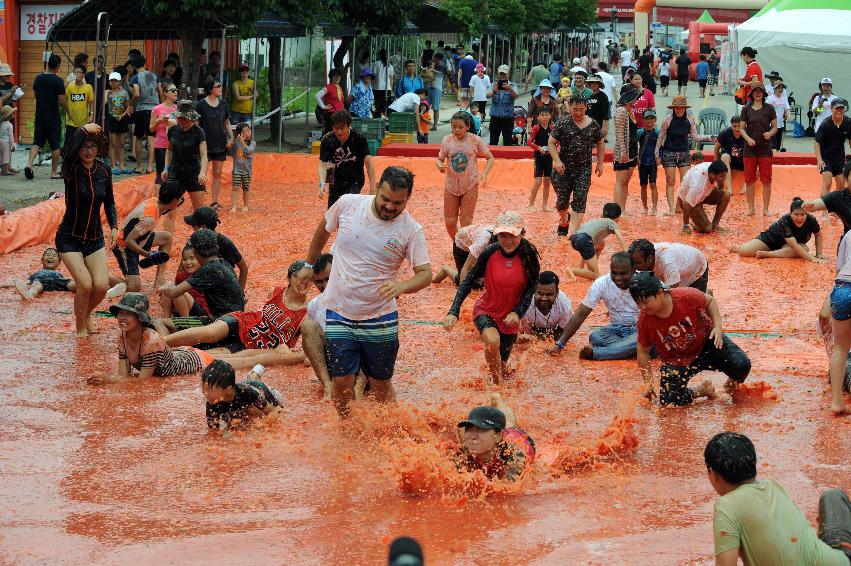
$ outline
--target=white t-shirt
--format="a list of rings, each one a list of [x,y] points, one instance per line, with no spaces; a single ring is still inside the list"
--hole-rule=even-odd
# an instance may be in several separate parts
[[[388,65],[385,67],[381,60],[375,60],[372,69],[376,76],[376,78],[373,84],[373,90],[376,91],[392,90],[392,86],[394,83],[394,69],[388,60]]]
[[[817,131],[822,122],[828,117],[832,116],[831,104],[834,99],[838,98],[838,95],[832,94],[825,98],[824,102],[822,104],[822,96],[821,94],[813,100],[811,109],[815,118],[814,126],[814,130]],[[820,105],[824,110],[820,112],[816,112],[816,110]]]
[[[535,328],[552,330],[558,328],[564,329],[566,325],[573,313],[573,308],[569,299],[565,293],[560,290],[557,297],[548,315],[542,314],[533,300],[521,321],[522,328],[527,329]]]
[[[658,66],[659,73],[660,77],[663,76],[670,76],[670,63],[668,62],[660,62]]]
[[[776,113],[777,127],[780,128],[785,127],[785,111],[790,108],[788,100],[785,96],[778,97],[773,94],[768,96],[765,100],[766,103],[774,107]]]
[[[599,277],[593,282],[582,302],[583,305],[593,310],[601,299],[609,311],[611,323],[617,325],[637,325],[638,308],[629,291],[617,287],[609,274]]]
[[[323,293],[315,297],[308,303],[306,316],[310,320],[312,320],[318,323],[323,331],[324,333],[326,322],[326,307],[323,298]]]
[[[473,95],[472,97],[474,102],[487,101],[487,92],[491,86],[491,80],[487,74],[480,78],[477,74],[470,78],[469,86],[473,91]]]
[[[385,283],[394,281],[397,277],[402,264],[406,258],[411,267],[419,267],[430,263],[423,229],[406,210],[392,221],[379,220],[373,213],[374,195],[348,195],[341,197],[325,214],[327,232],[338,232],[334,245],[334,262],[328,284],[323,294],[326,308],[352,320],[364,320],[378,317],[397,311],[396,299],[386,300],[379,295],[379,288]]]
[[[407,112],[416,113],[421,100],[419,95],[413,92],[409,92],[396,99],[389,107],[391,109],[398,112]]]
[[[489,225],[470,225],[462,228],[457,232],[455,239],[455,243],[460,249],[469,253],[475,258],[478,258],[482,253],[491,243],[493,232],[493,227]]]
[[[616,95],[615,88],[615,79],[612,75],[607,72],[603,71],[598,71],[597,75],[598,74],[603,81],[604,85],[603,91],[609,96],[610,100],[618,101],[616,97],[613,99],[612,97]]]
[[[703,275],[708,266],[706,258],[700,250],[684,244],[663,242],[655,244],[655,259],[654,272],[661,281],[670,286],[687,287]]]
[[[708,172],[711,162],[704,162],[689,169],[682,179],[678,192],[678,197],[682,199],[690,205],[695,206],[703,201],[711,192],[716,185],[708,183]]]
[[[621,66],[624,67],[632,65],[632,49],[627,49],[621,52]]]
[[[851,250],[849,250],[849,235],[851,231],[849,231],[842,237],[838,250],[836,262],[836,279],[845,282],[851,282]]]

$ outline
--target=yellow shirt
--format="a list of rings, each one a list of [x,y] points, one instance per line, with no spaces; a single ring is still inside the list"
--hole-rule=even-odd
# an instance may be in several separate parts
[[[69,114],[66,117],[66,125],[76,127],[81,127],[89,122],[89,104],[93,102],[94,96],[92,88],[90,84],[77,85],[76,82],[71,82],[66,87],[66,98],[69,110]]]
[[[237,80],[232,83],[235,85],[240,96],[249,96],[253,95],[254,87],[254,81],[250,79],[245,80],[247,81]],[[249,99],[242,101],[235,101],[231,104],[230,111],[245,114],[250,114],[252,110],[253,99]]]
[[[842,551],[832,548],[818,538],[814,530],[804,515],[779,484],[769,480],[757,480],[752,483],[743,484],[718,499],[715,505],[713,523],[716,556],[730,550],[738,548],[746,563],[752,566],[771,566],[785,564],[832,566],[848,566],[848,558]]]

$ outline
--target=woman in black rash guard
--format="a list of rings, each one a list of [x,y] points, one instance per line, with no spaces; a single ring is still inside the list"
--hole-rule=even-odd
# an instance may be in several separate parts
[[[540,269],[539,256],[535,246],[525,239],[525,226],[521,215],[513,210],[498,215],[494,232],[498,242],[485,249],[457,291],[454,301],[443,323],[444,328],[449,332],[457,323],[462,304],[471,291],[473,282],[480,278],[484,278],[485,291],[478,299],[473,309],[473,320],[485,346],[485,356],[494,384],[499,384],[506,374],[506,365],[518,334],[520,321],[532,302]]]
[[[826,262],[822,254],[822,236],[819,223],[813,215],[809,214],[803,209],[804,201],[798,197],[794,197],[790,206],[790,213],[783,216],[773,223],[753,240],[733,247],[729,250],[743,257],[770,258],[802,258],[818,263]],[[815,236],[815,253],[811,253],[806,243]]]
[[[77,337],[83,338],[96,330],[90,315],[105,296],[109,282],[106,250],[112,248],[115,243],[118,229],[118,222],[110,170],[100,158],[105,157],[108,150],[108,139],[97,124],[90,123],[78,129],[70,142],[62,167],[62,176],[64,180],[66,209],[56,235],[56,247],[63,262],[67,267],[76,285],[74,308]],[[105,213],[111,231],[105,238],[101,222],[101,208]]]

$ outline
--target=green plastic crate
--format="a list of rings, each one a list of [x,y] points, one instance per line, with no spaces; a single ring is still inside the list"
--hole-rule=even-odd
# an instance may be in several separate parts
[[[370,119],[362,118],[354,118],[352,121],[352,129],[362,134],[369,140],[380,140],[384,138],[386,130],[384,120],[383,118]]]
[[[415,113],[401,112],[394,112],[389,115],[389,131],[392,133],[412,133],[416,131],[416,123],[417,117]]]
[[[367,139],[368,149],[370,155],[378,155],[378,149],[381,144],[381,140],[375,139]]]

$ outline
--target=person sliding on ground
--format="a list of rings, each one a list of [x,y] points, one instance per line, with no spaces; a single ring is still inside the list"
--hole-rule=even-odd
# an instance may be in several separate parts
[[[790,213],[783,216],[772,224],[754,239],[748,242],[731,247],[730,251],[744,257],[769,258],[802,258],[818,263],[822,263],[826,261],[822,254],[823,238],[818,221],[815,217],[804,210],[804,201],[798,197],[794,197],[790,206]],[[806,244],[815,235],[815,255],[811,254]]]
[[[559,289],[559,278],[553,271],[544,271],[539,274],[537,282],[534,299],[521,320],[521,339],[530,338],[529,334],[541,340],[561,336],[562,333],[573,313],[573,308],[570,300],[564,292]]]
[[[449,331],[456,325],[462,304],[471,291],[473,282],[484,276],[485,290],[476,302],[473,311],[473,320],[485,346],[484,351],[494,385],[498,384],[506,375],[506,364],[517,337],[520,319],[527,311],[532,301],[540,268],[538,251],[533,244],[524,238],[526,231],[522,216],[513,210],[498,215],[494,234],[499,240],[484,251],[457,291],[455,298],[443,323],[444,328]]]
[[[74,281],[65,277],[58,271],[61,261],[56,248],[47,248],[43,253],[41,260],[42,268],[29,276],[27,280],[17,279],[0,283],[0,288],[15,288],[24,300],[36,299],[42,292],[57,291],[65,291],[74,292],[76,288]]]
[[[723,432],[714,436],[705,446],[704,457],[709,482],[720,497],[715,503],[713,513],[714,551],[716,566],[735,566],[741,560],[746,564],[790,564],[832,566],[848,566],[851,555],[851,503],[846,493],[838,489],[829,489],[821,495],[818,508],[818,536],[807,518],[781,486],[772,480],[757,479],[757,459],[754,446],[746,436],[732,432]]]
[[[362,370],[368,379],[371,390],[379,401],[394,401],[395,395],[390,380],[393,376],[399,346],[397,296],[419,292],[431,283],[432,272],[423,229],[405,209],[413,191],[413,173],[401,167],[391,166],[383,171],[376,195],[343,195],[325,214],[314,232],[304,270],[306,277],[313,276],[314,265],[332,232],[337,232],[334,248],[334,264],[323,298],[326,308],[326,359],[333,386],[332,397],[339,415],[344,418],[348,416],[356,375]],[[397,281],[402,263],[406,258],[415,274],[411,279]]]
[[[715,388],[708,379],[695,388],[688,388],[689,379],[703,370],[717,370],[729,376],[725,387],[731,395],[735,390],[736,384],[744,382],[751,370],[751,363],[746,354],[722,332],[720,309],[712,296],[692,288],[668,288],[652,272],[641,272],[634,276],[629,288],[631,295],[639,307],[637,363],[647,387],[646,397],[651,398],[656,395],[649,360],[652,346],[661,360],[659,400],[661,405],[688,405],[697,397],[715,398]]]
[[[578,330],[601,299],[609,310],[610,324],[596,329],[589,334],[589,344],[580,349],[579,358],[591,360],[609,360],[633,358],[636,354],[637,325],[638,309],[628,290],[634,273],[632,257],[627,252],[618,252],[612,255],[610,266],[610,274],[598,277],[592,284],[582,302],[565,326],[563,332],[554,347],[547,350],[550,355],[557,355]]]
[[[580,255],[582,260],[579,267],[570,269],[573,275],[593,280],[600,276],[598,263],[599,257],[605,246],[605,238],[611,234],[616,236],[621,246],[621,251],[626,251],[627,245],[617,225],[617,221],[621,216],[621,207],[616,203],[606,203],[603,208],[602,218],[589,221],[583,225],[570,236],[571,245]]]
[[[227,362],[220,360],[215,360],[202,373],[202,392],[206,400],[206,414],[208,427],[212,429],[226,429],[240,426],[282,407],[282,399],[279,392],[260,381],[264,367],[258,366],[249,374],[246,381],[237,383],[235,377],[235,368]]]
[[[482,471],[487,478],[492,479],[496,478],[508,481],[517,481],[534,461],[536,450],[534,441],[525,431],[518,427],[515,414],[498,393],[493,393],[488,405],[477,407],[471,410],[466,420],[459,422],[458,431],[461,447],[455,457],[456,466],[462,471]]]

